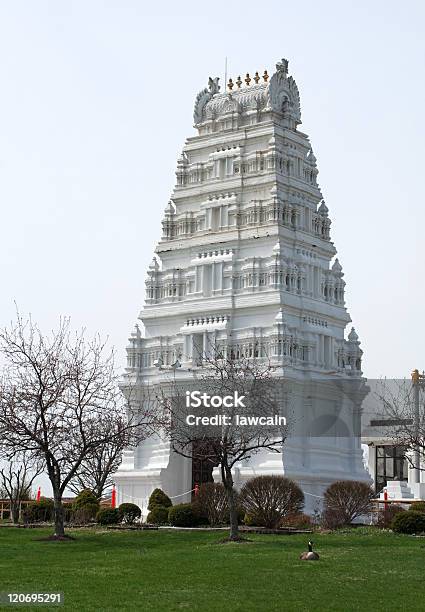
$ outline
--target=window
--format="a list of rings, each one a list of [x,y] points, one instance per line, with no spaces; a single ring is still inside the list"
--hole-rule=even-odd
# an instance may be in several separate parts
[[[408,477],[408,465],[405,456],[405,448],[398,446],[391,446],[376,446],[376,453],[375,486],[377,492],[380,492],[386,486],[388,481],[396,480],[397,481],[407,481]]]

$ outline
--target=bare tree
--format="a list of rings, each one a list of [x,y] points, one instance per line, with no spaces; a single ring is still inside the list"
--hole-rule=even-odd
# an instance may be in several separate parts
[[[165,411],[165,429],[175,452],[193,460],[205,461],[219,467],[222,482],[227,496],[230,519],[230,540],[236,541],[240,539],[238,527],[236,494],[232,471],[236,464],[265,449],[275,452],[280,452],[285,439],[287,429],[283,409],[285,401],[283,390],[269,362],[256,358],[235,357],[231,349],[223,350],[219,347],[213,347],[203,358],[203,366],[193,377],[190,387],[174,378],[170,385],[162,384],[156,395]],[[196,406],[188,405],[193,398]],[[220,397],[225,403],[220,406]],[[195,388],[195,395],[190,395]],[[211,400],[212,396],[219,399]]]
[[[30,499],[32,486],[34,479],[43,472],[44,468],[43,462],[32,453],[26,451],[17,453],[13,456],[9,456],[0,452],[0,457],[3,458],[4,464],[0,469],[0,488],[9,500],[11,512],[11,516],[13,523],[18,523],[19,519],[20,509],[21,502]]]
[[[0,331],[0,350],[5,364],[0,385],[0,431],[3,447],[9,452],[29,452],[44,460],[53,491],[55,535],[59,539],[64,537],[64,521],[62,499],[65,490],[77,473],[86,457],[92,456],[109,441],[124,437],[127,446],[136,444],[149,434],[150,415],[129,408],[118,388],[114,365],[113,352],[108,353],[105,344],[97,337],[86,341],[84,331],[75,335],[70,332],[69,320],[61,320],[58,329],[45,337],[31,320],[24,321],[18,313],[16,323]]]
[[[107,489],[113,485],[113,475],[117,470],[121,462],[122,452],[127,444],[127,435],[117,436],[117,437],[106,442],[96,449],[97,450],[84,458],[75,476],[71,481],[68,486],[70,490],[77,494],[84,489],[91,489],[97,498],[101,499]]]

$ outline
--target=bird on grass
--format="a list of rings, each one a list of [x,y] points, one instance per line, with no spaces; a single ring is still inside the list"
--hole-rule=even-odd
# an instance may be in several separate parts
[[[308,545],[308,552],[304,552],[300,555],[300,559],[303,560],[319,560],[319,555],[315,552],[313,550],[313,542],[309,540]]]

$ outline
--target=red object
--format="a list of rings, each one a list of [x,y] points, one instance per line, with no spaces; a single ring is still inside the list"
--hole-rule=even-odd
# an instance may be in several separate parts
[[[198,496],[199,492],[199,485],[197,484],[195,484],[194,491],[195,496]]]
[[[387,501],[388,499],[388,494],[386,489],[384,489],[384,501]]]
[[[112,508],[115,508],[116,506],[116,492],[115,485],[113,485],[111,497],[111,504]]]
[[[41,488],[39,485],[36,497],[36,501],[38,502],[40,501],[41,493]]]

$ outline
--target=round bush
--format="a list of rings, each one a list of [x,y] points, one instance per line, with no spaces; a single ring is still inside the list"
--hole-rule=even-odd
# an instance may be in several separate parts
[[[372,510],[372,501],[375,496],[373,489],[366,483],[359,481],[337,481],[330,485],[326,490],[324,496],[324,506],[323,521],[325,525],[331,528],[351,524],[354,519],[361,515],[366,514]]]
[[[96,517],[97,522],[102,525],[109,525],[118,524],[120,521],[120,514],[118,508],[103,508],[98,511]]]
[[[172,506],[172,502],[170,498],[160,489],[156,487],[149,497],[148,510],[152,511],[154,507],[159,506],[163,507],[168,508]]]
[[[136,520],[140,518],[141,514],[141,509],[136,505],[132,503],[124,503],[119,506],[119,513],[122,521],[127,524],[133,524]]]
[[[304,496],[302,491],[295,482],[287,478],[280,476],[260,476],[247,481],[241,490],[239,500],[240,505],[248,516],[250,524],[272,528],[277,527],[285,516],[300,512],[304,505]]]
[[[169,522],[172,526],[187,527],[191,527],[199,525],[199,519],[192,505],[192,504],[187,503],[185,504],[180,504],[170,507],[168,513],[168,518]]]
[[[412,502],[414,503],[410,504],[409,511],[421,513],[424,513],[425,515],[425,502],[421,501],[417,501],[419,502]]]
[[[81,507],[83,507],[89,504],[95,504],[99,506],[99,501],[91,490],[85,489],[78,494],[73,503],[75,510]]]
[[[99,500],[90,489],[84,489],[78,494],[73,503],[73,511],[72,522],[76,524],[86,524],[94,520],[100,508]]]
[[[52,499],[41,497],[39,501],[35,501],[30,503],[26,505],[23,514],[23,519],[25,523],[46,522],[51,522],[53,518],[54,510],[54,503]]]
[[[155,506],[149,513],[147,517],[147,523],[161,525],[159,524],[164,524],[168,523],[168,518],[169,508],[164,507],[160,506]]]
[[[392,530],[397,533],[408,534],[419,534],[425,532],[425,514],[417,512],[410,511],[408,512],[402,512],[396,515],[391,524]]]

